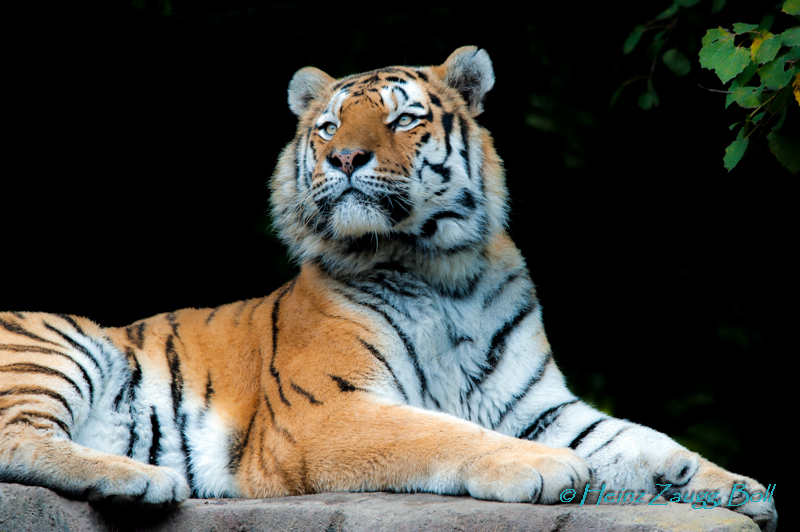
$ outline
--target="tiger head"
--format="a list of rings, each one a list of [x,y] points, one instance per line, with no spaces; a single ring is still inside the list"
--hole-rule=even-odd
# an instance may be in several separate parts
[[[299,120],[296,138],[284,149],[270,185],[273,217],[280,236],[299,261],[315,260],[332,272],[364,272],[378,263],[396,262],[409,269],[434,272],[449,271],[443,283],[470,276],[470,270],[493,235],[505,230],[507,202],[503,171],[489,134],[473,120],[482,112],[483,99],[495,82],[489,54],[474,47],[457,48],[443,65],[430,67],[389,67],[336,80],[313,66],[299,70],[289,84],[289,106]]]

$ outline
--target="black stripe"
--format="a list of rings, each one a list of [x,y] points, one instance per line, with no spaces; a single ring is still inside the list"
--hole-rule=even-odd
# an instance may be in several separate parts
[[[0,408],[0,414],[2,414],[11,408],[20,407],[24,405],[41,405],[37,401],[27,400],[29,401],[23,400],[19,400],[13,403],[12,403]]]
[[[542,377],[548,366],[551,362],[553,358],[552,352],[548,352],[543,363],[529,380],[523,388],[521,392],[513,396],[512,399],[505,404],[502,412],[496,423],[492,424],[492,429],[494,429],[500,425],[508,413],[512,411],[518,402],[529,393],[529,392],[539,381]]]
[[[491,302],[495,300],[497,296],[501,294],[508,286],[521,276],[521,273],[517,272],[510,275],[495,288],[484,300],[482,307],[484,310],[488,307]]]
[[[464,160],[468,179],[472,179],[470,158],[469,137],[469,125],[467,120],[460,116],[459,115],[460,125],[460,135],[461,133],[463,147],[460,151],[461,155]]]
[[[387,369],[391,375],[396,386],[407,403],[408,399],[406,392],[398,380],[392,369],[388,363],[383,355],[373,346],[362,339],[357,337],[357,338],[366,349],[381,362],[382,362]]]
[[[165,318],[172,328],[173,335],[179,338],[181,337],[178,333],[178,328],[181,324],[176,321],[176,312],[171,312],[166,314]]]
[[[275,424],[275,414],[267,395],[265,393],[264,395],[264,400],[268,410],[272,424]]]
[[[58,425],[67,435],[71,440],[71,433],[68,426],[61,420],[49,414],[26,411],[18,414],[6,424],[10,425],[18,423],[22,423],[33,424],[24,416],[46,419]]]
[[[445,141],[446,151],[445,162],[449,158],[451,151],[450,136],[452,132],[453,123],[453,119],[454,115],[448,112],[444,112],[442,116],[441,121],[444,129],[445,135]]]
[[[278,425],[276,421],[275,414],[267,395],[264,393],[264,400],[269,412],[271,420],[273,427],[285,437],[292,443],[294,444],[297,442],[294,438],[285,428]]]
[[[453,201],[471,211],[476,208],[476,203],[473,194],[465,188],[461,190],[461,191],[458,197]]]
[[[565,407],[572,404],[576,403],[580,400],[576,398],[572,400],[553,407],[544,412],[530,425],[518,434],[519,439],[529,439],[534,440],[550,426],[559,416]]]
[[[205,324],[208,325],[214,317],[216,314],[222,307],[221,306],[219,307],[214,308],[207,318]]]
[[[466,282],[466,287],[463,282],[454,285],[436,286],[437,290],[444,296],[454,299],[464,300],[472,296],[475,290],[481,282],[486,271],[485,267]]]
[[[212,383],[211,374],[209,370],[207,381],[205,394],[204,398],[205,408],[208,409],[210,405],[210,402],[212,398],[214,393],[214,389]]]
[[[57,343],[43,338],[33,333],[29,332],[17,324],[0,319],[0,326],[1,326],[8,331],[19,335],[27,337],[34,340],[43,342],[62,347],[64,347]]]
[[[180,365],[179,357],[174,347],[174,336],[170,335],[167,339],[165,346],[165,354],[170,372],[171,376],[171,381],[170,385],[173,405],[174,417],[175,422],[178,423],[178,413],[182,404],[183,386],[183,380]]]
[[[289,291],[293,289],[296,279],[296,277],[277,297],[273,305],[272,318],[272,333],[273,347],[270,365],[270,372],[277,382],[279,395],[281,399],[287,406],[292,406],[285,396],[283,391],[279,373],[274,364],[278,347],[278,336],[279,330],[278,323],[280,311],[280,304],[282,299]]]
[[[125,329],[126,335],[136,348],[140,350],[144,348],[144,334],[145,322],[142,322],[137,325],[131,325]]]
[[[133,452],[134,447],[138,440],[139,436],[137,429],[136,422],[136,418],[133,416],[131,416],[132,422],[129,432],[129,441],[128,448],[126,452],[126,457],[132,458]]]
[[[20,319],[24,319],[23,320],[27,319],[25,315],[23,313],[15,311],[9,311],[9,313]]]
[[[400,92],[404,98],[404,102],[408,100],[408,96],[407,92],[401,87],[399,86],[395,86],[394,85],[393,90]]]
[[[491,367],[494,367],[497,362],[502,356],[506,341],[508,337],[525,318],[530,315],[537,306],[537,302],[535,301],[526,301],[525,305],[519,310],[512,320],[508,321],[498,330],[494,334],[491,339],[489,351],[487,357]]]
[[[441,100],[434,94],[430,92],[428,92],[428,96],[431,103],[432,104],[437,106],[441,108],[442,106]]]
[[[333,375],[327,375],[336,382],[341,392],[345,392],[360,391],[367,391],[353,385],[352,383],[341,377]]]
[[[390,318],[386,312],[374,305],[369,303],[361,302],[349,294],[336,290],[353,303],[367,307],[379,314],[393,327],[403,343],[408,354],[420,383],[421,391],[421,395],[424,395],[427,390],[427,381],[423,371],[420,366],[416,352],[411,341],[398,325]],[[359,289],[352,285],[348,285],[357,290]]]
[[[581,444],[582,440],[592,432],[593,432],[598,425],[608,418],[603,418],[590,425],[585,429],[569,444],[569,448],[574,450]]]
[[[450,171],[447,167],[444,166],[444,163],[436,164],[430,163],[427,159],[423,159],[422,166],[430,168],[434,172],[441,176],[443,182],[449,182],[450,178],[451,178]]]
[[[258,303],[254,305],[250,312],[248,319],[248,323],[250,324],[254,323],[252,321],[254,313],[255,313],[256,309],[267,301],[266,297],[260,299]]]
[[[149,452],[149,464],[154,465],[158,465],[157,461],[161,452],[161,446],[160,442],[161,434],[159,422],[158,420],[156,407],[152,405],[151,410],[152,442]]]
[[[198,494],[195,487],[194,476],[191,461],[191,452],[188,446],[187,438],[186,434],[187,430],[188,417],[186,413],[184,413],[180,416],[180,420],[177,424],[181,437],[181,444],[183,453],[186,471],[186,478],[191,490],[191,495],[193,498],[197,498]]]
[[[86,336],[84,332],[80,326],[78,324],[71,316],[60,314],[55,314],[67,322],[80,334],[84,336]]]
[[[71,420],[74,421],[74,414],[67,400],[61,395],[49,389],[37,387],[22,387],[20,388],[13,388],[0,392],[0,397],[11,395],[44,395],[52,398],[58,401],[63,405],[70,415]]]
[[[235,312],[234,317],[234,323],[235,325],[239,325],[239,318],[244,310],[246,306],[249,302],[249,300],[244,300],[246,301],[241,301],[238,307]]]
[[[482,385],[488,377],[492,375],[505,352],[505,346],[507,339],[516,329],[520,324],[536,307],[536,300],[529,301],[521,308],[513,319],[507,322],[498,330],[493,335],[490,343],[490,347],[486,356],[486,369],[482,370],[481,374],[473,380],[473,389],[469,392],[471,394]]]
[[[229,440],[228,452],[229,457],[228,467],[234,475],[239,469],[244,450],[248,443],[250,435],[255,419],[255,413],[254,413],[245,432],[238,430],[236,434],[232,434]]]
[[[605,442],[590,453],[585,457],[587,458],[595,453],[609,444],[618,436],[622,433],[634,427],[631,426],[626,426],[620,430]]]
[[[30,363],[16,363],[3,366],[0,366],[0,372],[34,373],[51,375],[60,378],[66,381],[75,389],[79,396],[83,399],[83,393],[74,381],[63,373],[54,369],[36,364]]]
[[[304,396],[309,400],[312,405],[318,405],[323,403],[318,400],[309,392],[305,390],[293,382],[292,381],[291,386],[292,390],[293,389],[298,393]]]
[[[81,364],[80,364],[69,355],[56,350],[42,347],[13,344],[0,344],[0,349],[1,349],[13,352],[49,354],[61,356],[67,359],[77,366],[82,373],[84,380],[87,384],[89,389],[89,403],[91,404],[93,400],[93,384],[88,374]]]
[[[135,400],[136,392],[142,376],[141,366],[136,358],[132,348],[126,345],[125,352],[128,361],[133,363],[134,368],[125,384],[120,389],[114,400],[114,409],[118,411],[123,397],[127,396],[127,403],[130,405]]]
[[[100,374],[102,379],[104,376],[104,372],[100,365],[98,361],[87,349],[78,343],[69,336],[60,330],[52,326],[48,322],[43,322],[44,326],[48,329],[56,333],[64,339],[73,347],[81,352],[94,363]]]
[[[419,236],[424,238],[432,236],[438,229],[438,220],[447,219],[466,219],[463,214],[453,211],[447,210],[449,211],[439,211],[430,216],[421,228]]]

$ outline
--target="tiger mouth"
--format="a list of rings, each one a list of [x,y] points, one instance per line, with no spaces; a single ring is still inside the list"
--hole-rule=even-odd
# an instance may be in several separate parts
[[[343,237],[359,237],[369,233],[378,234],[384,234],[390,231],[391,225],[389,217],[378,201],[359,190],[350,187],[328,204],[330,225],[335,235]]]
[[[371,205],[375,202],[370,197],[363,192],[353,187],[349,187],[340,194],[339,197],[334,200],[333,203],[337,204],[345,200],[352,201],[369,205]]]

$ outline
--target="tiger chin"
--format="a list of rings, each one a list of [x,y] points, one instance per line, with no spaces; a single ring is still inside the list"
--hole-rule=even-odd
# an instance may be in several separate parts
[[[503,169],[489,133],[475,121],[495,77],[486,51],[463,46],[439,66],[385,68],[336,80],[316,68],[301,68],[289,83],[288,106],[298,118],[297,134],[282,153],[270,183],[273,218],[280,236],[301,265],[299,276],[273,294],[212,309],[186,309],[145,319],[122,328],[103,328],[81,317],[29,312],[0,313],[0,480],[48,487],[70,497],[155,508],[177,504],[189,497],[274,497],[336,491],[433,492],[509,502],[557,503],[563,490],[581,490],[587,485],[688,499],[695,492],[730,493],[734,484],[744,485],[750,494],[767,492],[757,481],[724,470],[652,429],[605,415],[579,400],[566,387],[544,332],[538,300],[523,258],[506,233],[508,202]],[[778,521],[773,499],[757,502],[727,501],[733,509],[753,518],[764,530],[774,530]]]

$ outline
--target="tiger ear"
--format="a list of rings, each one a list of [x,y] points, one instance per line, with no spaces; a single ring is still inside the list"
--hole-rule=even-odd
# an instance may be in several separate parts
[[[288,90],[288,100],[289,106],[292,112],[299,117],[308,107],[311,102],[323,94],[335,80],[330,76],[324,72],[314,67],[305,67],[296,72],[290,82]]]
[[[483,112],[483,101],[486,94],[494,85],[495,79],[492,64],[487,52],[474,46],[466,46],[457,49],[449,56],[445,63],[436,69],[446,84],[460,93],[469,106],[470,116],[475,117]]]

